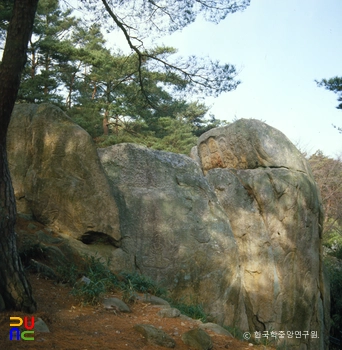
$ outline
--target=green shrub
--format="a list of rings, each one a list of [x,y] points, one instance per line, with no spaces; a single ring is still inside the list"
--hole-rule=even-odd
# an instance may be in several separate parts
[[[138,292],[147,294],[148,293],[160,297],[165,297],[167,293],[166,289],[163,288],[154,281],[149,277],[136,272],[132,273],[127,272],[123,272],[119,274],[123,280],[121,287],[124,291],[128,289],[135,292]]]
[[[187,298],[174,299],[170,298],[166,298],[172,307],[176,308],[183,314],[187,316],[197,320],[201,320],[203,323],[207,322],[207,315],[204,310],[202,302],[198,302],[197,298],[192,296],[188,296]]]
[[[123,293],[123,300],[128,303],[136,301],[137,293],[151,294],[163,298],[169,301],[170,305],[178,309],[184,314],[192,318],[201,320],[203,322],[207,322],[207,316],[204,311],[202,304],[194,302],[186,303],[182,300],[178,301],[173,300],[167,297],[167,290],[154,281],[150,277],[134,272],[121,272],[117,278],[109,269],[108,266],[109,262],[105,265],[100,258],[92,256],[84,256],[85,266],[82,271],[78,271],[73,268],[70,269],[70,276],[66,275],[66,278],[71,281],[74,281],[74,276],[79,275],[83,275],[88,279],[85,281],[77,281],[73,286],[72,294],[79,298],[83,303],[96,304],[104,293],[114,290],[121,290]]]
[[[342,259],[342,240],[341,229],[338,225],[338,229],[336,226],[336,230],[329,232],[325,233],[323,237],[323,245],[328,248],[328,253],[329,255],[337,257],[338,259]]]
[[[234,338],[243,341],[245,341],[244,336],[243,338],[244,331],[243,331],[239,328],[235,326],[224,326],[224,328],[230,332]]]
[[[197,304],[190,304],[178,302],[173,302],[175,301],[170,300],[170,303],[172,307],[176,308],[183,314],[194,319],[202,321],[203,323],[207,322],[207,316],[203,309],[203,305],[199,303]]]
[[[80,271],[78,267],[74,264],[70,263],[68,264],[64,264],[60,265],[55,268],[55,271],[60,281],[67,283],[71,285],[74,285],[79,277],[80,277]]]
[[[107,263],[107,267],[101,260],[101,258],[92,256],[85,256],[85,267],[83,272],[82,270],[84,276],[90,280],[88,282],[80,281],[76,282],[72,291],[72,294],[81,299],[83,303],[96,304],[99,300],[100,296],[105,293],[109,292],[118,288],[119,284],[118,280],[114,274],[108,269],[109,261]]]

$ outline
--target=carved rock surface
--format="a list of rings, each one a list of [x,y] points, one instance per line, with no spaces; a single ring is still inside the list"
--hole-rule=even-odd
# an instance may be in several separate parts
[[[321,237],[323,216],[320,198],[317,187],[305,160],[285,136],[268,125],[255,120],[240,120],[235,123],[223,128],[214,129],[202,135],[198,143],[199,155],[208,181],[213,187],[222,206],[228,215],[234,235],[237,241],[241,265],[242,287],[246,309],[249,330],[262,331],[266,330],[305,331],[314,330],[321,334],[320,339],[303,339],[287,339],[287,344],[312,349],[324,349],[324,335],[329,331],[328,318],[324,316],[329,308],[329,302],[325,291],[322,267]]]
[[[120,216],[122,240],[122,247],[112,254],[112,265],[120,269],[135,269],[159,281],[172,290],[174,296],[198,297],[198,302],[203,302],[208,312],[219,322],[233,323],[235,316],[242,314],[239,303],[240,285],[238,250],[230,226],[228,218],[219,204],[216,196],[207,183],[198,164],[186,156],[153,150],[133,144],[119,144],[107,148],[98,150],[101,161],[111,182],[120,210]]]
[[[18,211],[24,213],[32,215],[40,222],[51,225],[78,238],[89,234],[106,236],[109,241],[117,242],[120,238],[118,210],[115,201],[110,192],[110,186],[99,161],[95,147],[88,133],[71,121],[62,110],[50,104],[36,105],[23,104],[16,105],[13,112],[9,129],[7,146],[11,173],[17,204]]]

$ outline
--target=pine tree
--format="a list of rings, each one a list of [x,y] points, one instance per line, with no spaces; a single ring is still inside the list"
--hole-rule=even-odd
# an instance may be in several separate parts
[[[340,102],[338,106],[335,108],[340,109],[342,109],[342,77],[339,77],[338,76],[328,79],[323,79],[320,81],[318,81],[316,80],[317,85],[320,87],[324,87],[324,88],[337,94],[338,96],[338,102]]]
[[[71,16],[71,10],[61,11],[58,0],[40,0],[38,6],[33,32],[29,41],[28,54],[28,59],[20,87],[18,98],[19,100],[33,103],[50,102],[61,105],[63,99],[60,82],[61,76],[69,67],[68,62],[74,51],[73,44],[70,39],[71,29],[77,25],[77,20]]]

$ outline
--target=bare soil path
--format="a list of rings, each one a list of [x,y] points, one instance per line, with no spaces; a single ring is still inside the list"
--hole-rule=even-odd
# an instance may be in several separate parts
[[[113,310],[107,310],[100,306],[82,306],[70,293],[70,287],[59,285],[52,281],[42,278],[35,274],[31,274],[29,278],[32,285],[35,297],[38,303],[38,311],[33,315],[28,315],[18,312],[10,312],[0,313],[0,350],[20,349],[31,350],[45,349],[74,350],[110,349],[121,350],[125,349],[148,350],[161,350],[163,347],[150,345],[143,336],[133,329],[133,325],[142,323],[151,324],[158,328],[160,328],[173,337],[177,344],[175,349],[187,350],[191,349],[181,341],[181,334],[198,326],[196,322],[177,318],[162,318],[157,315],[158,307],[138,301],[131,306],[132,313],[120,313]],[[9,340],[10,316],[16,316],[20,317],[29,316],[39,317],[43,319],[50,329],[50,333],[41,333],[35,332],[33,341],[23,341]],[[273,348],[260,345],[251,347],[247,342],[242,342],[230,337],[220,335],[207,331],[212,338],[214,346],[212,350],[224,349],[241,350],[250,349],[267,350]],[[121,297],[117,293],[115,297]]]

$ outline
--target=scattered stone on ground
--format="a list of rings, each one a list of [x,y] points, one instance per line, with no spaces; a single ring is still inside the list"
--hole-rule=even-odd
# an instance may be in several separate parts
[[[206,332],[199,328],[197,328],[187,332],[182,335],[182,339],[184,343],[190,346],[191,346],[197,350],[209,350],[213,348],[213,346],[212,341],[210,337]]]
[[[144,302],[149,303],[153,305],[163,305],[170,306],[170,304],[165,300],[159,297],[152,295],[148,294],[144,294],[142,297],[138,297],[138,299]]]
[[[48,327],[44,321],[40,318],[39,318],[35,321],[34,326],[34,331],[37,332],[45,333],[49,333],[50,331]]]
[[[42,263],[35,260],[36,259],[31,259],[30,262],[30,268],[33,272],[40,273],[41,275],[51,279],[57,279],[57,277],[53,269],[50,267]]]
[[[115,310],[105,310],[102,305],[91,306],[82,304],[80,300],[70,294],[71,290],[70,286],[52,281],[35,274],[29,274],[29,280],[32,286],[34,296],[38,303],[38,311],[32,315],[37,321],[40,317],[48,326],[50,333],[39,332],[35,327],[34,341],[9,341],[9,316],[25,317],[29,315],[21,312],[4,311],[0,313],[0,349],[13,350],[44,350],[48,349],[75,350],[158,350],[163,349],[158,345],[154,345],[150,343],[138,332],[133,327],[137,324],[149,324],[164,331],[174,339],[177,350],[189,350],[189,346],[182,341],[181,335],[194,328],[198,327],[199,322],[188,317],[162,318],[157,315],[160,307],[145,303],[138,299],[134,304],[130,305],[132,313],[114,312]],[[225,349],[236,350],[248,350],[248,343],[237,339],[217,334],[208,329],[207,331],[213,341],[213,350],[221,350]],[[255,345],[254,350],[274,350],[276,347]],[[107,294],[107,298],[112,297],[122,298],[122,293]]]
[[[210,330],[216,333],[217,334],[223,335],[231,337],[233,337],[231,333],[224,328],[217,324],[213,323],[204,323],[199,325],[200,328],[206,330]]]
[[[155,327],[151,325],[145,324],[138,324],[134,326],[134,329],[140,333],[146,338],[149,343],[169,348],[174,348],[176,345],[174,339],[162,330]]]
[[[122,312],[130,313],[131,311],[131,310],[128,305],[121,300],[117,298],[115,298],[111,297],[113,298],[108,298],[103,300],[103,304],[106,310],[107,309],[113,309],[117,311]]]
[[[178,309],[174,308],[162,308],[158,313],[159,316],[163,318],[173,318],[178,317],[182,314],[181,313]]]

